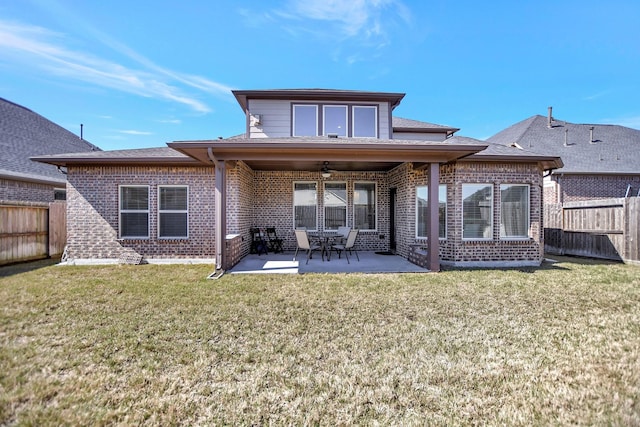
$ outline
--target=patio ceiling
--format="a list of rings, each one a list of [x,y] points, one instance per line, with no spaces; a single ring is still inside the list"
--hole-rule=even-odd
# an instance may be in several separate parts
[[[446,142],[409,141],[397,140],[306,138],[271,138],[267,139],[239,139],[200,141],[178,141],[167,144],[172,148],[199,160],[204,163],[211,163],[213,158],[222,161],[242,161],[255,170],[280,170],[317,171],[321,169],[325,161],[329,163],[329,168],[338,171],[387,171],[405,162],[412,162],[418,165],[432,163],[446,163],[484,150],[488,146],[479,144],[450,144]]]

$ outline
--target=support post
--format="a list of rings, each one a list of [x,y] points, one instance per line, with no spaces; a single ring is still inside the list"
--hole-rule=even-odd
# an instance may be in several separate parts
[[[226,166],[224,161],[214,160],[215,170],[215,241],[216,263],[216,270],[224,270],[226,266],[226,260],[227,256],[226,249],[226,206]]]
[[[429,243],[427,265],[429,270],[435,272],[440,272],[439,249],[439,174],[439,163],[429,163],[428,168],[428,187],[427,210],[427,221],[428,227],[427,234]]]

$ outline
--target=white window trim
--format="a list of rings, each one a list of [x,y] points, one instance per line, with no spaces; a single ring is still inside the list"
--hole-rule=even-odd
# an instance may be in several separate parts
[[[428,185],[416,185],[415,188],[415,239],[426,240],[429,238],[426,236],[419,236],[418,233],[419,224],[418,217],[418,198],[417,194],[418,188],[427,188],[427,198],[428,196]],[[447,239],[448,233],[448,223],[447,218],[449,203],[448,205],[447,197],[448,191],[447,184],[439,184],[437,188],[444,187],[445,189],[445,202],[444,229],[445,233],[444,237],[439,236],[439,240],[443,241]]]
[[[357,138],[379,138],[378,121],[378,105],[352,105],[352,112],[351,127],[352,125],[351,133],[352,137]],[[355,112],[356,108],[365,108],[374,109],[374,128],[375,136],[371,137],[364,136],[364,137],[355,136],[355,125],[356,127]]]
[[[315,206],[316,208],[316,223],[314,229],[309,229],[306,231],[318,231],[318,224],[319,218],[318,211],[319,207],[318,196],[318,181],[294,181],[292,184],[292,218],[293,228],[296,229],[296,216],[295,207],[296,209],[295,200],[295,196],[296,184],[315,184],[316,188]]]
[[[461,187],[462,199],[461,203],[462,219],[462,241],[492,241],[494,233],[495,226],[494,222],[495,198],[495,189],[493,183],[470,183],[462,183],[462,188],[466,185],[474,185],[489,186],[491,189],[491,202],[490,204],[491,208],[490,217],[491,237],[474,237],[472,238],[464,237],[464,193]]]
[[[531,187],[529,184],[519,183],[504,183],[500,185],[500,239],[507,241],[515,241],[530,240],[533,238],[529,235],[531,224],[531,217],[530,213],[531,209]],[[527,231],[527,235],[517,236],[503,236],[502,233],[502,190],[504,186],[514,186],[527,187],[527,194],[528,208],[526,212],[527,215],[526,220],[527,225],[526,227]]]
[[[344,128],[345,135],[343,136],[337,135],[341,137],[345,138],[349,136],[348,128],[349,126],[349,118],[348,114],[349,112],[348,105],[334,104],[323,104],[322,107],[323,114],[322,119],[322,134],[325,136],[329,135],[326,129],[326,109],[331,108],[340,107],[344,109],[344,122],[345,130]]]
[[[323,181],[323,207],[322,205],[323,213],[323,224],[324,230],[335,231],[338,229],[337,228],[333,229],[334,228],[327,228],[326,219],[326,206],[325,202],[326,190],[326,184],[344,184],[345,194],[346,194],[345,207],[346,211],[345,212],[346,216],[345,217],[345,226],[348,226],[349,210],[349,206],[348,183],[345,181]]]
[[[119,239],[126,240],[146,240],[150,239],[150,206],[151,202],[150,197],[150,185],[134,185],[136,184],[128,185],[124,184],[118,186],[118,233]],[[147,236],[122,236],[122,213],[141,213],[143,212],[147,213]],[[146,210],[122,210],[122,188],[134,188],[146,188],[148,195],[148,205]]]
[[[315,107],[315,135],[312,136],[318,136],[318,132],[319,108],[318,104],[309,104],[294,103],[292,106],[292,126],[291,133],[293,137],[304,137],[308,135],[295,135],[296,125],[296,107],[300,106],[303,107]]]
[[[159,240],[182,240],[189,239],[189,194],[189,185],[158,185],[157,192],[157,236]],[[186,224],[187,228],[186,232],[186,236],[160,236],[160,219],[161,213],[182,213],[186,214]],[[160,210],[160,194],[161,188],[169,188],[167,187],[176,188],[186,188],[186,192],[187,210]]]
[[[378,228],[379,209],[378,200],[378,186],[376,181],[354,181],[353,186],[354,202],[353,200],[354,205],[353,209],[354,213],[353,223],[355,228],[356,221],[355,214],[355,188],[356,184],[374,184],[374,195],[375,201],[374,199],[375,213],[375,228],[371,229],[362,229],[361,231],[373,232],[377,232]]]

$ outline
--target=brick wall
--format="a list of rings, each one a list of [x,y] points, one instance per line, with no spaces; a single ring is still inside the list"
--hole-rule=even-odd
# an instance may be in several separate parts
[[[324,216],[323,204],[324,192],[323,182],[345,182],[347,186],[347,224],[351,226],[353,222],[353,190],[355,182],[375,182],[377,186],[377,229],[373,231],[361,231],[358,236],[356,248],[365,248],[377,251],[388,250],[389,246],[389,197],[387,177],[387,173],[365,172],[334,173],[331,178],[323,179],[319,172],[291,171],[278,172],[268,171],[254,171],[253,186],[254,184],[252,203],[253,209],[252,222],[249,226],[263,228],[274,226],[278,235],[282,239],[285,250],[294,250],[297,246],[293,231],[294,227],[293,216],[293,183],[299,181],[316,182],[318,191],[318,210],[317,215],[319,227],[323,230]],[[248,238],[248,228],[244,231]]]
[[[213,205],[214,183],[214,169],[209,167],[80,167],[68,167],[67,207],[68,219],[68,230],[67,253],[69,259],[116,259],[130,255],[139,255],[146,259],[179,258],[212,258],[215,252],[214,239],[215,218]],[[161,240],[157,238],[157,193],[159,185],[189,185],[189,239]],[[118,240],[119,219],[118,198],[119,185],[149,185],[150,211],[150,238],[146,240]]]
[[[554,175],[554,180],[558,183],[560,187],[562,202],[567,202],[613,198],[624,197],[629,183],[634,189],[634,197],[640,187],[640,176],[636,175],[605,176],[581,175]],[[558,202],[547,198],[545,193],[545,200],[549,203],[553,203]]]
[[[541,242],[542,198],[542,179],[541,172],[535,164],[509,164],[460,162],[440,166],[440,184],[447,184],[447,237],[439,242],[439,252],[441,260],[452,264],[519,261],[537,263],[543,259],[543,246]],[[427,170],[414,170],[411,164],[405,164],[389,172],[389,186],[397,188],[397,253],[408,258],[410,249],[418,245],[428,248],[428,239],[416,238],[416,200],[415,187],[428,185]],[[491,183],[494,187],[493,210],[494,216],[493,240],[483,241],[462,240],[462,183]],[[499,229],[496,225],[500,223],[500,184],[521,184],[530,184],[530,220],[529,239],[521,240],[500,240]]]
[[[46,184],[12,180],[4,179],[0,179],[0,200],[22,201],[39,202],[54,202],[54,188],[64,188],[64,184],[58,187]]]

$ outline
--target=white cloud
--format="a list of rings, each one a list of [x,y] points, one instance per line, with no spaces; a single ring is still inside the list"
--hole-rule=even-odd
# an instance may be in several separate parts
[[[379,38],[387,38],[387,34],[389,23],[399,17],[404,24],[411,24],[412,18],[409,10],[400,0],[354,0],[350,1],[338,0],[289,0],[287,6],[287,12],[278,12],[279,16],[288,19],[312,20],[329,22],[335,26],[327,29],[330,35],[337,28],[343,38],[362,37],[366,39]]]
[[[101,35],[101,41],[119,53],[127,56],[140,64],[143,68],[135,69],[124,66],[116,62],[98,57],[89,53],[68,49],[64,43],[71,44],[61,34],[53,32],[41,27],[8,22],[0,20],[0,57],[8,57],[30,67],[42,69],[61,77],[151,98],[162,99],[182,104],[199,113],[206,113],[211,111],[209,106],[192,94],[186,93],[183,86],[203,92],[219,95],[223,94],[228,95],[230,91],[229,87],[202,77],[176,72],[157,65],[125,46],[112,40],[105,35]]]
[[[119,130],[118,132],[123,134],[132,135],[140,135],[144,136],[149,135],[153,135],[153,132],[144,131],[132,130]]]

